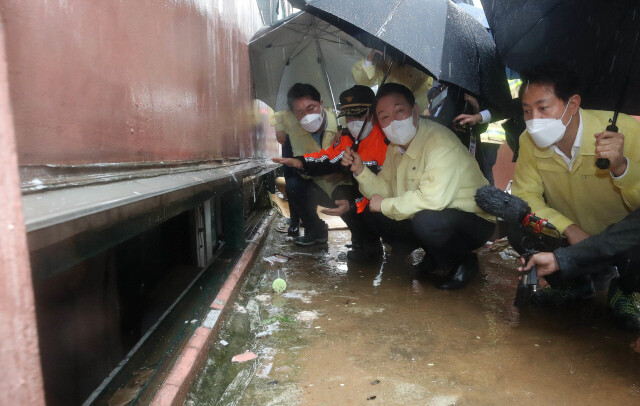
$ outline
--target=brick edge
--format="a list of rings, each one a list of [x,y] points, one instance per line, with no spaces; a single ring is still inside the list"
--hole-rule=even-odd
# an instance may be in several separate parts
[[[239,289],[267,235],[267,229],[276,215],[272,212],[263,222],[222,286],[216,297],[210,306],[210,310],[201,326],[197,328],[189,340],[150,403],[151,406],[176,406],[183,403],[192,380],[202,365],[206,357],[208,344],[218,333],[223,319],[229,308],[228,304]]]

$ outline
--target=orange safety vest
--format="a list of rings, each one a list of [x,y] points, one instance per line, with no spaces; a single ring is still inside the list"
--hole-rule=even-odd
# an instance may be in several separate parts
[[[307,154],[297,158],[301,160],[303,164],[303,174],[313,176],[319,176],[342,171],[341,162],[342,158],[347,147],[353,147],[354,140],[348,130],[343,130],[340,136],[329,148]],[[384,133],[377,122],[370,133],[363,139],[359,141],[358,153],[360,154],[363,164],[375,173],[380,171],[384,162],[389,141],[386,138]],[[363,212],[369,202],[365,197],[360,195],[355,201],[357,208],[357,213]]]

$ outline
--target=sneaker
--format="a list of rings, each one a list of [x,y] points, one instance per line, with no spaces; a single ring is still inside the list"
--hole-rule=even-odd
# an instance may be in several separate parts
[[[633,332],[640,331],[640,309],[634,293],[629,294],[625,294],[617,287],[617,283],[613,282],[609,291],[608,298],[608,308],[612,318],[617,327],[624,330]]]
[[[326,226],[312,231],[308,229],[305,229],[305,234],[295,239],[295,244],[302,246],[308,246],[313,245],[317,243],[326,243],[328,240],[328,229]]]
[[[591,284],[580,286],[582,287],[564,288],[559,288],[547,287],[539,290],[531,295],[530,301],[532,305],[542,307],[558,307],[575,303],[581,301],[590,299],[595,296],[595,290]]]
[[[362,244],[352,244],[352,249],[347,254],[347,259],[354,262],[363,263],[367,262],[374,261],[380,258],[383,252],[382,246],[380,242],[360,245]]]

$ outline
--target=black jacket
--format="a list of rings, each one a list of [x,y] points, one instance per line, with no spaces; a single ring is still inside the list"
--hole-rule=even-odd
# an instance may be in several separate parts
[[[611,261],[615,260],[619,255],[627,253],[635,247],[640,247],[640,209],[637,209],[619,222],[610,226],[606,230],[599,234],[588,238],[575,245],[556,249],[554,252],[556,258],[563,278],[570,279],[588,270],[585,267],[592,264]]]

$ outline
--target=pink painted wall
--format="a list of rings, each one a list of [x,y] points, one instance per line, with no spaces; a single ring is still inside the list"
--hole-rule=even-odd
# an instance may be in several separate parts
[[[34,406],[44,405],[44,394],[36,325],[34,298],[22,207],[12,115],[9,101],[3,31],[0,24],[0,190],[3,196],[0,200],[0,285],[0,362],[0,404]]]
[[[205,159],[220,157],[264,157],[277,153],[274,137],[265,132],[259,106],[253,99],[250,80],[247,41],[262,24],[255,0],[0,0],[0,12],[5,22],[11,99],[15,120],[17,145],[20,165],[67,164]]]

